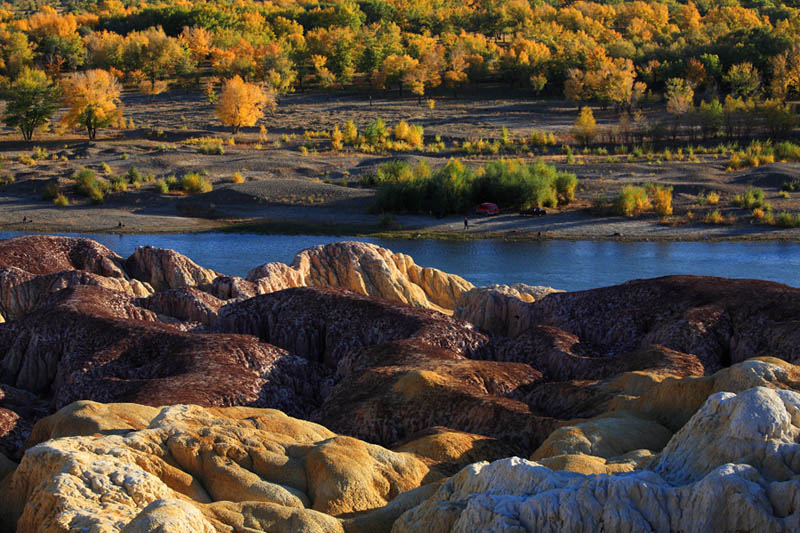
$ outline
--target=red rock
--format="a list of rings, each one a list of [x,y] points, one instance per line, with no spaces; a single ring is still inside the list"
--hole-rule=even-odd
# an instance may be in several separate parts
[[[483,348],[487,342],[487,338],[473,329],[470,325],[437,312],[370,297],[342,289],[324,288],[294,288],[258,296],[222,307],[213,331],[252,334],[269,343],[334,368],[343,356],[354,349],[401,339],[416,339],[428,346],[447,349],[459,354],[471,354]]]
[[[123,268],[123,259],[107,248],[89,239],[41,235],[19,237],[0,241],[0,267],[14,267],[37,275],[50,274],[70,270],[81,270],[106,277],[127,278]]]
[[[207,325],[212,323],[216,320],[219,308],[223,306],[224,302],[209,294],[193,287],[183,287],[183,288],[164,291],[147,298],[136,300],[137,304],[160,315],[165,315],[183,321],[195,322]]]

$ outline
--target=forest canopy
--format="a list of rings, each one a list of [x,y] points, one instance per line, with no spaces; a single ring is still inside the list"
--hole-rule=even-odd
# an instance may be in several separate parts
[[[773,98],[784,100],[800,93],[800,6],[790,3],[720,1],[542,2],[522,0],[342,0],[327,2],[292,0],[269,2],[237,0],[158,2],[107,0],[73,0],[61,2],[15,2],[0,9],[0,73],[6,87],[27,67],[45,69],[52,77],[77,70],[105,69],[145,93],[161,92],[171,85],[198,85],[239,76],[280,93],[313,88],[331,91],[353,86],[376,91],[389,90],[421,96],[440,86],[457,93],[465,85],[497,83],[538,94],[606,104],[628,110],[650,94],[661,94],[681,79],[696,98],[709,101],[714,97]]]

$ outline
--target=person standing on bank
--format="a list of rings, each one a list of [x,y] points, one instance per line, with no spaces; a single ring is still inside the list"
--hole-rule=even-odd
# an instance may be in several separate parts
[[[464,218],[464,228],[465,230],[468,229],[469,225],[468,217],[466,215]]]

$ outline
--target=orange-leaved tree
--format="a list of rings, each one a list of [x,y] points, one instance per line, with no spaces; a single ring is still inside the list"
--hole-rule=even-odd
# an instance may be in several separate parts
[[[237,133],[241,126],[254,126],[259,119],[263,117],[265,107],[273,108],[276,104],[274,96],[258,85],[246,82],[237,75],[225,82],[216,108],[216,116],[225,124],[231,126],[233,134]]]
[[[74,73],[63,82],[64,102],[69,109],[62,119],[62,123],[68,127],[80,126],[86,129],[91,140],[95,139],[97,129],[108,126],[116,122],[121,115],[119,98],[120,92],[120,86],[115,76],[105,70],[99,69],[95,69],[82,72]]]

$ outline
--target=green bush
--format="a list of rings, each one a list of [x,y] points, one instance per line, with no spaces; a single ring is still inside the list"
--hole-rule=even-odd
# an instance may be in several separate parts
[[[165,180],[164,179],[160,179],[155,182],[155,188],[156,192],[163,194],[167,194],[169,191],[169,187]]]
[[[557,171],[553,166],[540,162],[529,164],[514,160],[491,161],[474,172],[459,160],[451,159],[447,164],[433,172],[425,163],[419,163],[412,168],[406,163],[393,162],[382,166],[375,178],[379,186],[375,205],[379,212],[390,211],[452,213],[461,213],[482,202],[491,201],[508,208],[549,207],[566,204],[573,199],[577,180],[574,175]]]
[[[366,127],[363,134],[366,141],[370,146],[377,147],[383,144],[389,137],[389,132],[382,118],[377,118]]]
[[[791,192],[800,191],[800,179],[795,178],[791,180],[784,182],[781,187],[781,190]]]
[[[133,184],[145,182],[145,178],[142,174],[137,167],[133,166],[128,169],[125,175],[125,177],[129,183]]]
[[[639,186],[627,185],[621,190],[616,199],[615,204],[615,213],[621,216],[633,217],[651,209],[652,205],[645,189]]]
[[[738,194],[734,196],[734,203],[740,207],[750,209],[760,208],[764,209],[768,207],[768,202],[766,201],[764,191],[759,188],[748,188],[744,194]]]
[[[57,181],[52,181],[47,184],[43,193],[42,194],[42,199],[46,201],[50,201],[55,199],[61,192]]]
[[[98,180],[94,172],[89,169],[83,168],[74,174],[72,178],[76,183],[75,187],[77,193],[87,197],[95,204],[103,203],[104,199],[104,195],[108,187],[105,183]]]
[[[181,189],[188,194],[193,194],[210,192],[213,188],[208,179],[199,173],[195,172],[191,172],[184,175],[181,180]]]
[[[777,225],[785,228],[789,228],[800,227],[800,213],[793,214],[785,211],[781,212],[777,215],[775,220]]]

